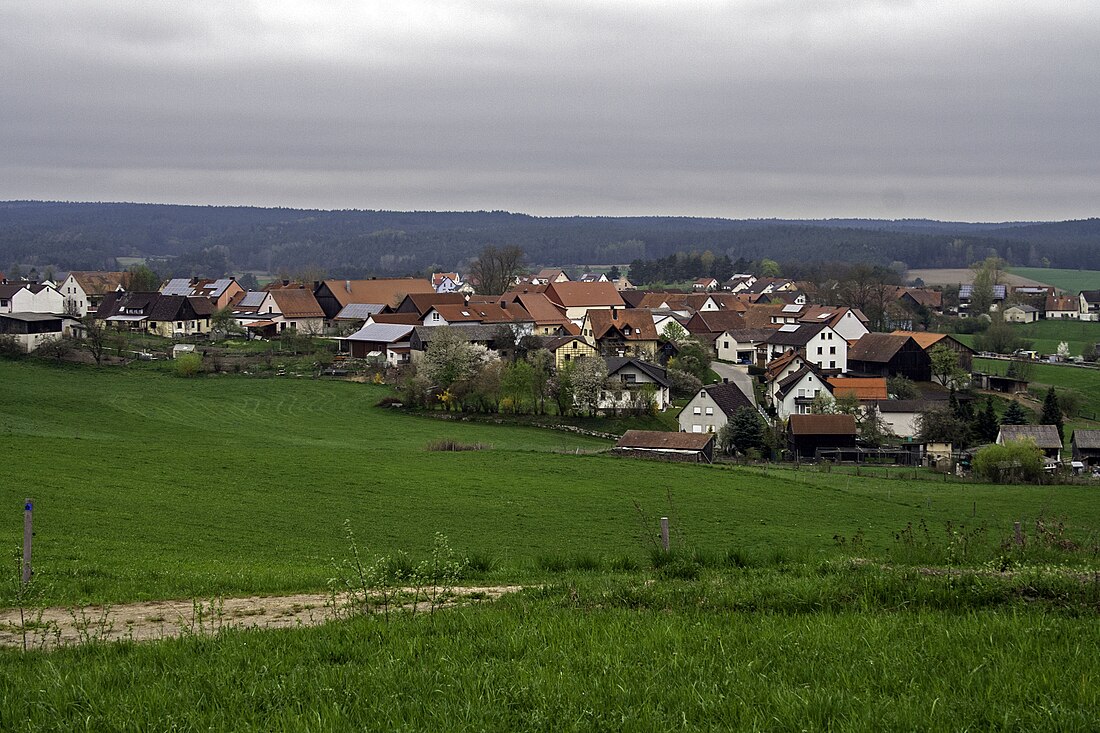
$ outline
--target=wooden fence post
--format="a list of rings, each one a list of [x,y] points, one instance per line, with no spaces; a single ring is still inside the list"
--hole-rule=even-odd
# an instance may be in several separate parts
[[[30,581],[32,574],[31,556],[32,550],[33,524],[33,499],[27,498],[24,505],[24,529],[23,552],[22,583],[26,584]]]
[[[1017,546],[1022,547],[1024,546],[1024,538],[1022,530],[1021,522],[1017,521],[1018,522],[1014,522],[1014,530],[1015,542]]]
[[[669,517],[661,517],[660,521],[661,541],[664,553],[668,553],[670,550],[669,523]]]

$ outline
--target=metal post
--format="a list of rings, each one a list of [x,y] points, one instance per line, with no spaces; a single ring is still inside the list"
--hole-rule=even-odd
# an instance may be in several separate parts
[[[31,556],[32,552],[33,522],[33,499],[27,498],[24,505],[24,530],[23,553],[22,582],[25,584],[30,581],[32,574]]]
[[[661,539],[663,550],[666,554],[670,551],[669,522],[669,517],[660,517]]]

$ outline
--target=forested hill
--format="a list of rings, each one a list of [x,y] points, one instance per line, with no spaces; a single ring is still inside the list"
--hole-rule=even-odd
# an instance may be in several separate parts
[[[484,245],[519,245],[533,264],[604,264],[662,257],[680,251],[705,251],[751,260],[766,257],[780,261],[854,261],[885,264],[900,260],[911,267],[960,267],[982,258],[994,249],[1014,264],[1035,265],[1045,256],[1054,267],[1100,267],[1100,219],[1055,223],[1013,224],[976,224],[919,220],[854,220],[799,221],[661,217],[540,217],[504,212],[425,212],[337,211],[103,203],[0,202],[0,269],[113,269],[116,257],[169,258],[159,264],[165,274],[217,273],[248,270],[296,272],[307,268],[350,277],[421,272],[429,268],[451,269],[472,258]]]

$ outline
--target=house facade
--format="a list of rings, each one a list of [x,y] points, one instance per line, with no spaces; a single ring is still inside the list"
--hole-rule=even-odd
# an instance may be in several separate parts
[[[745,407],[756,409],[751,401],[734,382],[704,386],[696,393],[679,414],[677,420],[681,432],[696,433],[717,433],[739,409]]]

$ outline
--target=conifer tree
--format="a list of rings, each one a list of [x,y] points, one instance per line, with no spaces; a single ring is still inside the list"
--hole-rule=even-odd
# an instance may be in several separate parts
[[[1047,425],[1053,425],[1057,427],[1060,439],[1064,440],[1064,428],[1062,412],[1055,389],[1052,385],[1046,394],[1041,415],[1040,424]]]
[[[1021,405],[1017,401],[1012,401],[1001,418],[1000,425],[1023,425],[1028,424],[1027,416]]]

